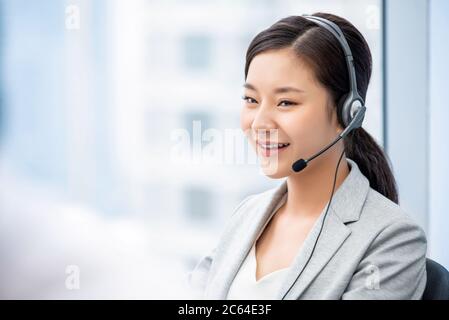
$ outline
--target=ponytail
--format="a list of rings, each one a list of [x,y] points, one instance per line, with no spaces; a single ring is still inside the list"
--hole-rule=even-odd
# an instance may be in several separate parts
[[[368,179],[371,187],[392,201],[397,204],[399,203],[397,189],[395,179],[386,156],[384,152],[371,135],[362,128],[357,128],[350,133],[344,141],[345,147],[345,152],[347,157],[356,162],[360,170]]]

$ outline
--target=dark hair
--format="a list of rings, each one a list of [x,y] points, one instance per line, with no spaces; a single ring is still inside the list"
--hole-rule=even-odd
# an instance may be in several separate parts
[[[329,91],[335,109],[340,99],[349,92],[349,78],[343,50],[334,35],[301,16],[290,16],[280,20],[268,28],[256,35],[249,45],[246,55],[245,76],[246,80],[250,63],[256,55],[268,50],[290,48],[312,68],[318,81]],[[368,178],[371,187],[392,201],[398,204],[398,196],[395,179],[386,155],[371,135],[362,128],[356,128],[344,140],[345,153],[347,157],[355,161],[364,175]],[[372,60],[369,47],[363,36],[349,21],[335,15],[320,12],[313,15],[332,21],[340,27],[345,36],[353,54],[358,90],[361,97],[366,100],[366,94],[372,71]],[[340,114],[340,110],[337,109],[338,121],[344,127]]]

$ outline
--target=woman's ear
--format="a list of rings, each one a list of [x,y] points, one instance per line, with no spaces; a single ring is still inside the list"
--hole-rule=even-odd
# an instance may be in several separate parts
[[[336,128],[336,132],[338,135],[341,134],[344,130],[344,128],[338,123],[337,124]],[[338,122],[338,120],[336,121]]]
[[[331,125],[335,128],[335,132],[339,135],[344,129],[340,124],[338,118],[337,111],[337,107],[334,105],[332,100],[330,96],[329,96],[327,101],[327,105],[329,109],[329,116]]]
[[[337,134],[339,134],[343,132],[344,130],[343,126],[340,123],[338,119],[337,111],[337,108],[334,108],[333,111],[333,124],[335,128]]]
[[[344,130],[343,126],[340,123],[338,119],[337,111],[337,107],[334,102],[331,95],[329,93],[327,100],[327,105],[329,112],[329,117],[331,125],[335,128],[335,131],[337,135],[341,134]]]

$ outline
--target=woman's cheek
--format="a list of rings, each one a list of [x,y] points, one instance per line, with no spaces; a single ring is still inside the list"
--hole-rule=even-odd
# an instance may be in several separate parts
[[[313,149],[311,140],[313,140],[313,134],[314,130],[313,128],[314,124],[312,119],[306,119],[302,116],[292,117],[288,121],[286,121],[283,129],[288,136],[292,147],[291,152],[295,155],[301,155],[308,154],[311,149]]]
[[[243,107],[241,112],[240,119],[240,124],[241,128],[245,135],[248,135],[251,127],[252,121],[252,117],[251,112],[250,112],[244,107]]]

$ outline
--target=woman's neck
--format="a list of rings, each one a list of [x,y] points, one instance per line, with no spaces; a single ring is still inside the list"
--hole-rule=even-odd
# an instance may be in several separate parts
[[[309,218],[320,214],[330,198],[334,180],[336,167],[341,152],[334,152],[324,157],[318,158],[305,169],[301,173],[293,174],[287,178],[287,185],[288,191],[287,200],[284,208],[287,215],[293,215],[296,217],[305,217]],[[350,169],[345,157],[343,156],[340,163],[337,176],[334,194],[349,174]]]

